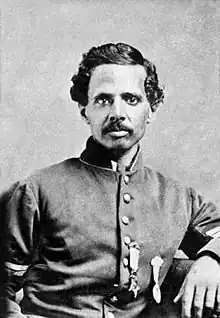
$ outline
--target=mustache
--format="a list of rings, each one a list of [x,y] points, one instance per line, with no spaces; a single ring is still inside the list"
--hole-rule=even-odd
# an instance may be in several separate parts
[[[132,132],[132,129],[128,127],[120,121],[116,121],[118,122],[112,122],[106,125],[103,129],[103,133],[105,134],[111,132],[119,131],[123,131]]]

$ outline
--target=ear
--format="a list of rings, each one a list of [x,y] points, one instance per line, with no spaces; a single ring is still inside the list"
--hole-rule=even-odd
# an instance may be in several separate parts
[[[146,119],[146,123],[149,124],[155,120],[156,118],[156,111],[153,112],[150,107],[149,110],[148,115]]]
[[[89,124],[89,121],[86,114],[86,106],[83,106],[79,104],[80,105],[78,105],[80,110],[81,116],[86,123]]]

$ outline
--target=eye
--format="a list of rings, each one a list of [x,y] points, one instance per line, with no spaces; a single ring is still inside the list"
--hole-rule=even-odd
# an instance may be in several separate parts
[[[138,99],[134,96],[133,96],[129,98],[128,97],[127,102],[132,105],[136,105],[138,103]]]
[[[107,105],[110,104],[110,100],[106,98],[99,98],[96,100],[97,101],[95,102],[101,106]]]
[[[106,106],[112,104],[112,99],[111,97],[106,95],[107,94],[103,94],[101,95],[96,97],[95,99],[95,103],[101,106]]]
[[[140,97],[137,96],[132,94],[125,94],[123,97],[123,98],[126,102],[127,103],[130,105],[135,106],[141,101]]]

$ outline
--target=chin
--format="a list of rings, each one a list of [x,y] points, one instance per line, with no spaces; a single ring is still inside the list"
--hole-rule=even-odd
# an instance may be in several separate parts
[[[112,151],[116,150],[118,151],[125,152],[132,148],[133,147],[135,143],[133,144],[130,143],[125,140],[115,140],[113,141],[103,142],[103,144],[108,150],[112,150]]]

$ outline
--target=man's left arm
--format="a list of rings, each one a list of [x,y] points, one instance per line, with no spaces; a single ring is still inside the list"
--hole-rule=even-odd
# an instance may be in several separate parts
[[[220,210],[212,203],[205,203],[202,196],[196,194],[194,190],[190,189],[189,192],[191,216],[188,230],[182,242],[180,247],[190,258],[195,259],[195,261],[186,277],[180,290],[174,301],[176,302],[181,299],[182,303],[182,317],[208,317],[214,313],[220,316]]]

